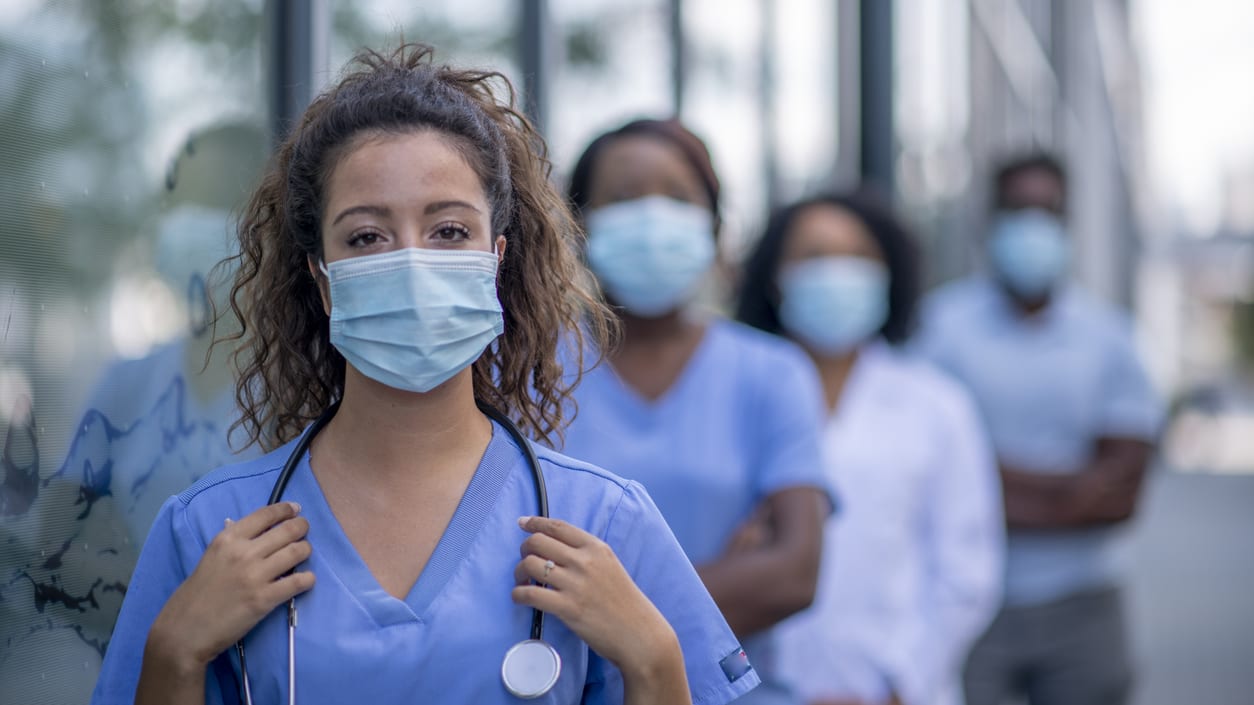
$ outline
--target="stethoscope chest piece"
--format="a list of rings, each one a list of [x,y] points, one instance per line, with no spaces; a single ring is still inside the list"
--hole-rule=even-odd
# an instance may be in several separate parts
[[[543,640],[529,639],[517,643],[506,652],[502,665],[502,679],[507,690],[513,695],[522,699],[532,699],[540,697],[549,692],[558,680],[561,668],[561,660],[557,651]]]

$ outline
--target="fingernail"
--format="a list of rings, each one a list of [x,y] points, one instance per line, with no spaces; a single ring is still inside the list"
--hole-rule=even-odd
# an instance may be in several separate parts
[[[520,527],[525,529],[527,524],[532,517],[530,516],[522,516],[518,518],[518,523]]]
[[[293,501],[289,503],[295,514],[299,514],[301,510],[301,505],[298,503]]]
[[[233,522],[231,518],[228,517],[224,519],[224,525],[226,526],[230,526]]]

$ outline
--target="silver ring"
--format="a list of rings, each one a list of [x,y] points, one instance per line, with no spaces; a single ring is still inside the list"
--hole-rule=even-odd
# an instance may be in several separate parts
[[[555,566],[557,564],[552,560],[550,559],[545,561],[544,566],[544,570],[542,575],[542,579],[546,579]]]

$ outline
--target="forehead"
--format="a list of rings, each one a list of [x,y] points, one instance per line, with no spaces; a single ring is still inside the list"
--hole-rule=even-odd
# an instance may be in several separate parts
[[[1054,173],[1045,168],[1031,167],[1014,172],[1007,177],[1002,185],[1001,201],[1011,208],[1039,207],[1055,211],[1061,210],[1065,194],[1064,185]]]
[[[878,244],[864,223],[854,214],[846,209],[831,204],[816,204],[803,209],[795,215],[786,235],[784,250],[786,256],[855,255],[859,256],[882,257]]]
[[[709,206],[704,181],[698,171],[679,147],[663,138],[649,135],[623,135],[610,140],[602,146],[592,169],[591,187],[594,192],[609,190],[656,188],[661,185],[672,185],[702,196],[703,201]]]
[[[452,197],[486,206],[486,195],[478,174],[467,159],[460,143],[454,138],[433,130],[403,133],[366,133],[356,137],[348,143],[332,166],[326,181],[325,208],[330,211],[335,203],[345,205],[346,201],[368,200],[388,203],[423,202]]]

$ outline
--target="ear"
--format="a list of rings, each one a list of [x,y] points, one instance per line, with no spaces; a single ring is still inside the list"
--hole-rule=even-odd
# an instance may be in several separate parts
[[[507,240],[504,235],[497,235],[494,241],[495,249],[498,259],[498,267],[503,265],[507,244]]]
[[[329,318],[331,314],[331,303],[329,291],[329,282],[327,278],[320,269],[318,260],[311,256],[307,256],[307,267],[316,284],[323,304],[324,312]]]

